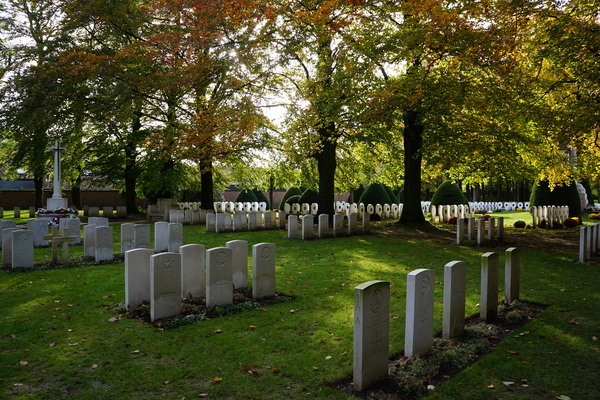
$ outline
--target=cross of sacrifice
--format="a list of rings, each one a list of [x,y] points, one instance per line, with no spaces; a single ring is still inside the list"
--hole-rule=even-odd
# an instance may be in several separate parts
[[[69,259],[68,252],[68,246],[69,242],[73,242],[78,239],[74,236],[68,236],[68,228],[63,228],[62,235],[59,233],[60,227],[53,227],[51,235],[44,235],[43,238],[44,240],[48,240],[52,242],[52,257],[53,263],[58,263],[58,248],[61,243],[62,245],[62,258],[61,260],[63,264],[67,264]]]
[[[61,177],[60,154],[62,152],[67,152],[67,149],[60,146],[60,140],[56,138],[55,142],[55,146],[48,148],[48,152],[54,152],[54,171],[53,190],[53,194],[52,198],[62,198],[61,187]]]

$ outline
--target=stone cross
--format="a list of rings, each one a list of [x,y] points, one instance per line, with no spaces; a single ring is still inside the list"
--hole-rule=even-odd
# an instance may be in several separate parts
[[[74,236],[68,236],[68,228],[63,228],[62,235],[59,232],[59,227],[53,227],[51,235],[44,235],[43,238],[44,240],[48,240],[52,242],[52,259],[54,263],[58,263],[58,248],[59,244],[62,244],[62,263],[64,264],[68,263],[69,258],[68,253],[68,246],[69,242],[73,242],[78,239]]]
[[[53,190],[53,194],[52,198],[56,198],[60,199],[62,198],[61,187],[61,177],[60,154],[62,152],[66,152],[67,148],[60,147],[60,140],[56,138],[55,142],[55,146],[48,148],[48,152],[54,152],[54,173]]]

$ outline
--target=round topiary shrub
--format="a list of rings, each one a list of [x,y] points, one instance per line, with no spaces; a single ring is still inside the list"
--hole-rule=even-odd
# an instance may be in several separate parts
[[[518,220],[514,222],[513,226],[516,228],[526,228],[527,225],[525,221],[519,220]]]
[[[300,195],[294,195],[289,197],[288,197],[286,201],[286,204],[290,204],[291,205],[297,203],[299,203]]]
[[[468,200],[457,185],[450,180],[447,180],[438,187],[431,200],[431,206],[447,205],[451,205],[468,204]]]
[[[530,201],[530,207],[541,206],[549,206],[553,205],[558,206],[569,206],[569,217],[578,217],[581,212],[581,204],[578,190],[575,182],[573,181],[569,184],[554,187],[554,190],[550,191],[549,185],[548,181],[539,181],[533,186]]]
[[[359,199],[358,204],[363,203],[366,207],[369,203],[374,206],[377,204],[383,205],[386,204],[392,204],[392,203],[383,185],[379,183],[372,183],[367,187],[365,191]]]
[[[565,228],[574,228],[578,226],[579,224],[579,220],[576,218],[566,218],[562,223]]]
[[[298,202],[301,204],[308,203],[306,204],[318,203],[319,201],[319,195],[318,191],[311,189],[306,189],[308,190],[304,191],[300,197]]]
[[[257,189],[253,189],[253,191],[256,197],[258,202],[265,202],[266,204],[266,208],[270,210],[270,203],[267,197],[263,191]]]
[[[282,205],[287,203],[288,198],[292,196],[298,196],[302,195],[302,191],[299,188],[295,187],[290,187],[285,193],[283,197],[282,198],[281,203]]]
[[[241,203],[248,202],[256,202],[258,201],[256,196],[252,190],[242,190],[238,195],[235,200],[235,202],[243,202]]]

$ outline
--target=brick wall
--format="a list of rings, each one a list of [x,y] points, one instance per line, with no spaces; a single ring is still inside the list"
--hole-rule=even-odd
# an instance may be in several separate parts
[[[86,205],[94,207],[112,206],[114,207],[126,205],[125,194],[117,191],[81,191],[82,205]],[[35,195],[34,191],[0,191],[0,207],[7,209],[11,209],[15,207],[19,207],[23,210],[35,205]],[[63,190],[63,194],[69,201],[69,205],[71,205],[71,190]],[[145,208],[147,203],[146,199],[137,199],[137,205]],[[46,203],[46,199],[52,196],[52,191],[44,191],[44,207]]]

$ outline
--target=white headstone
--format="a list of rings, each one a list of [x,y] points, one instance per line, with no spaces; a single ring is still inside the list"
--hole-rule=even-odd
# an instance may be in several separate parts
[[[319,238],[327,238],[329,234],[329,215],[327,214],[320,214],[318,217],[318,234]]]
[[[154,254],[153,249],[135,249],[125,252],[125,304],[128,311],[138,306],[143,302],[150,302],[151,297],[150,292],[150,259]]]
[[[340,213],[336,213],[333,217],[333,233],[334,237],[338,237],[342,235],[343,231],[344,214]]]
[[[492,244],[495,240],[495,218],[489,218],[488,223],[488,243]]]
[[[506,250],[505,267],[505,287],[504,292],[505,298],[505,302],[510,304],[515,300],[519,300],[520,284],[520,249],[512,247]]]
[[[2,249],[2,233],[4,229],[12,228],[16,228],[16,221],[12,220],[0,220],[0,249]]]
[[[101,226],[96,228],[95,260],[97,262],[113,259],[113,227],[108,227]]]
[[[483,254],[481,260],[481,289],[480,312],[480,318],[487,322],[491,322],[497,317],[498,307],[498,254],[493,252],[488,252]]]
[[[188,244],[180,247],[179,252],[181,255],[181,264],[182,270],[181,275],[182,297],[190,295],[194,298],[201,298],[206,296],[206,281],[205,252],[205,246],[200,244]]]
[[[21,229],[15,228],[7,228],[2,230],[2,264],[6,266],[12,266],[12,243],[13,237],[12,232]]]
[[[77,244],[81,243],[81,222],[79,218],[60,218],[60,226],[61,230],[67,227],[70,236],[74,237],[77,239],[74,241],[70,244]]]
[[[348,216],[348,235],[352,235],[356,234],[357,230],[358,223],[357,218],[357,213],[350,213]]]
[[[170,223],[168,229],[168,252],[178,253],[179,247],[183,245],[183,223]]]
[[[257,226],[257,212],[252,211],[248,213],[248,231],[252,231],[256,230]]]
[[[314,231],[314,215],[311,214],[307,214],[302,216],[302,239],[304,240],[311,239]]]
[[[290,215],[288,215],[288,238],[292,238],[297,237],[298,233],[298,216],[294,214]]]
[[[241,219],[241,214],[239,213],[235,213],[232,217],[232,230],[235,231],[240,231],[242,230]]]
[[[184,222],[188,224],[192,224],[193,222],[193,210],[189,209],[185,210],[184,211]]]
[[[96,225],[92,225],[88,224],[89,225],[84,226],[84,256],[89,257],[95,257],[96,237]]]
[[[362,225],[363,233],[366,234],[370,233],[371,226],[370,215],[369,213],[363,213],[362,216]]]
[[[353,390],[362,391],[375,383],[384,379],[388,376],[389,353],[389,319],[390,297],[390,283],[383,281],[371,281],[359,285],[354,288],[354,349]]]
[[[89,218],[90,217],[99,217],[99,207],[95,207],[91,206],[88,209]],[[88,219],[88,223],[90,223],[89,221]]]
[[[92,225],[101,226],[109,226],[109,219],[105,217],[89,217],[88,220],[88,224]]]
[[[464,220],[463,218],[458,218],[456,222],[457,231],[456,235],[457,235],[456,241],[457,245],[461,245],[464,243],[464,239],[465,235],[464,236],[465,231]]]
[[[167,251],[168,249],[169,225],[169,223],[165,221],[158,221],[160,222],[155,222],[154,227],[154,233],[155,231],[154,240],[154,248],[155,252],[160,252]],[[208,221],[207,224],[208,227]]]
[[[114,216],[114,208],[111,206],[104,206],[103,209],[103,217],[109,218],[113,218]]]
[[[207,213],[206,216],[206,232],[216,232],[216,215],[213,213]]]
[[[252,246],[252,298],[257,299],[276,296],[276,278],[275,273],[276,255],[275,244],[271,243],[260,243]]]
[[[43,236],[48,234],[48,221],[41,219],[31,219],[27,221],[27,229],[33,231],[33,239],[34,247],[47,246],[49,241],[43,239]]]
[[[150,225],[144,224],[135,224],[134,229],[134,248],[142,248],[151,249],[151,241],[150,237],[151,229]]]
[[[466,283],[466,263],[462,261],[453,261],[445,265],[444,270],[444,286],[443,321],[442,338],[447,339],[462,336],[464,331],[465,319]]]
[[[264,212],[264,219],[263,217],[264,223],[264,229],[271,229],[272,225],[272,216],[273,216],[271,212]]]
[[[234,288],[237,289],[244,287],[248,287],[248,242],[244,240],[234,240],[226,242],[226,247],[232,249],[232,280]]]
[[[407,275],[407,291],[405,337],[405,347],[404,356],[409,357],[417,355],[425,355],[431,350],[433,343],[433,325],[434,303],[434,285],[435,281],[434,270],[428,269],[418,269],[411,272]]]
[[[222,215],[224,215],[224,230],[227,231],[231,230],[232,228],[232,214],[228,212],[226,212]]]
[[[485,221],[483,217],[482,217],[477,220],[477,230],[476,234],[477,238],[477,245],[481,247],[484,243],[485,239]]]
[[[124,253],[135,248],[134,242],[135,224],[131,223],[122,223],[120,229],[121,253],[125,254]],[[86,227],[84,227],[84,247],[87,243],[86,238]]]
[[[16,230],[12,232],[12,268],[33,268],[34,264],[34,253],[33,238],[34,236],[33,231],[27,230]]]
[[[475,218],[473,217],[469,217],[467,220],[467,225],[468,227],[467,232],[468,230],[467,235],[468,240],[474,240],[475,236]]]
[[[180,314],[182,301],[181,292],[181,254],[168,252],[154,255],[150,257],[150,289],[151,299],[150,308],[152,321],[163,318],[171,317]]]
[[[232,250],[224,247],[219,247],[210,249],[206,251],[206,303],[207,307],[229,304],[233,303],[232,263]]]
[[[276,213],[278,214],[277,215],[278,224],[277,226],[281,229],[286,229],[287,227],[287,216],[286,212],[280,211]]]

